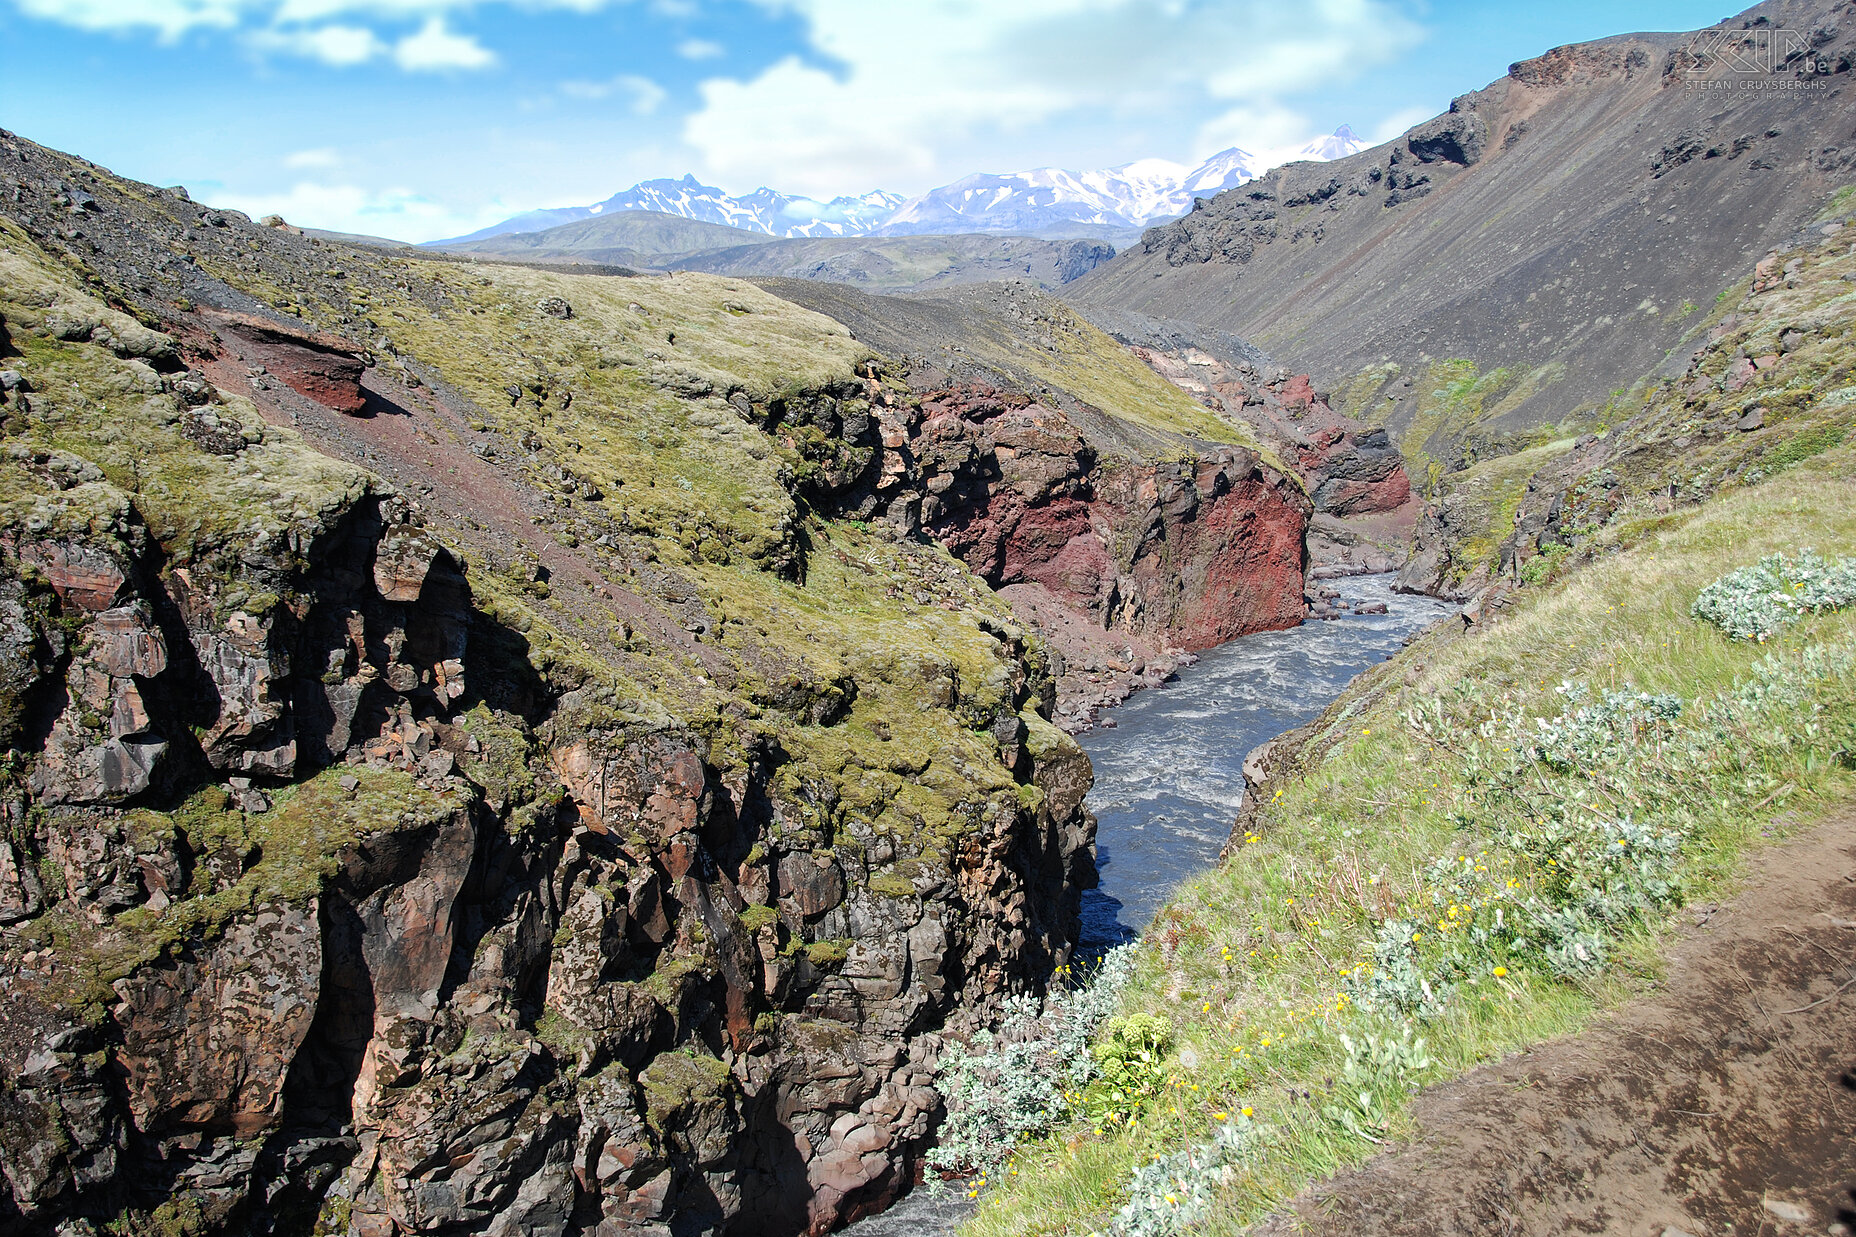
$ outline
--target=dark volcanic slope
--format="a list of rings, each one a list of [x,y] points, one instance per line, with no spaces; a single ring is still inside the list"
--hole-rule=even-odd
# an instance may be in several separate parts
[[[1336,384],[1348,413],[1387,423],[1404,445],[1448,460],[1474,426],[1491,435],[1560,421],[1664,364],[1685,365],[1689,338],[1717,296],[1763,252],[1812,217],[1853,174],[1851,66],[1856,24],[1850,3],[1774,1],[1698,35],[1633,35],[1559,49],[1512,67],[1510,74],[1395,141],[1332,164],[1295,164],[1219,196],[1065,290],[1079,304],[1195,320],[1253,340],[1285,363]]]

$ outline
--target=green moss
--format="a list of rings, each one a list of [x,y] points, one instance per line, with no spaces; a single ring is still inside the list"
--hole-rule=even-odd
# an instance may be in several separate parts
[[[747,932],[754,934],[779,923],[779,915],[774,907],[759,905],[749,905],[740,912],[739,919],[742,926]]]
[[[893,872],[878,872],[871,876],[868,883],[868,888],[877,895],[890,898],[908,898],[917,896],[917,891],[913,883],[904,877]]]
[[[221,787],[201,790],[172,813],[136,812],[131,829],[136,836],[172,836],[184,850],[208,860],[224,854],[241,874],[224,888],[213,887],[214,863],[196,863],[191,886],[159,912],[144,906],[121,913],[105,930],[57,911],[44,917],[43,927],[77,963],[79,1000],[109,1001],[107,985],[183,942],[211,939],[229,919],[278,902],[300,905],[317,896],[337,870],[347,849],[365,836],[427,827],[462,808],[460,800],[419,787],[408,774],[393,770],[338,766],[275,793],[272,811],[251,816],[233,808]],[[357,776],[362,784],[352,794],[340,786],[341,777]]]
[[[534,1032],[536,1039],[553,1050],[556,1056],[563,1059],[577,1057],[589,1042],[591,1038],[588,1032],[555,1010],[546,1010],[536,1022]]]
[[[831,969],[842,965],[846,960],[852,941],[833,939],[813,942],[805,946],[805,951],[809,962],[815,967],[822,969]]]
[[[638,1079],[644,1093],[647,1121],[661,1132],[674,1127],[686,1113],[708,1107],[732,1091],[732,1081],[727,1065],[712,1056],[687,1049],[658,1055],[639,1075]]]
[[[1789,467],[1842,444],[1849,434],[1851,427],[1847,424],[1833,422],[1815,426],[1790,436],[1761,455],[1760,460],[1769,469],[1774,470]]]

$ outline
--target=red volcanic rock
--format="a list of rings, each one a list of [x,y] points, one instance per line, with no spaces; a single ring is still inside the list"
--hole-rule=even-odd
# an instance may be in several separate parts
[[[221,334],[233,336],[242,359],[258,365],[303,396],[336,411],[350,415],[364,410],[367,396],[359,384],[365,367],[351,343],[338,337],[292,328],[272,321],[244,315],[214,314],[210,319]]]
[[[922,506],[922,526],[997,588],[1028,584],[1145,648],[1204,648],[1250,632],[1293,625],[1303,618],[1303,539],[1309,502],[1295,482],[1263,466],[1254,451],[1221,446],[1184,461],[1104,460],[1060,410],[974,387],[931,393],[922,400],[927,417],[913,446],[929,495]]]
[[[22,561],[38,569],[63,604],[91,614],[102,612],[114,606],[126,587],[126,568],[111,555],[96,547],[76,542],[33,541],[18,545],[16,552]]]

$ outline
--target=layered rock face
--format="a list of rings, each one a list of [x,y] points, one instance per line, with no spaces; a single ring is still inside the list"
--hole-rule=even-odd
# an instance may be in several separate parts
[[[1317,439],[1278,431],[1246,410],[1238,381],[1226,386],[1228,402],[1180,380],[1152,350],[1123,346],[1058,303],[1024,286],[910,299],[865,296],[849,289],[780,281],[771,287],[833,316],[895,357],[871,395],[879,410],[871,426],[827,426],[832,433],[868,445],[849,465],[835,503],[844,513],[930,534],[1008,599],[1019,618],[1046,637],[1057,654],[1057,722],[1072,732],[1091,725],[1099,709],[1164,679],[1204,649],[1245,634],[1296,625],[1305,617],[1310,491],[1328,483],[1342,506],[1404,511],[1400,457],[1367,431],[1332,415],[1301,379],[1301,410],[1342,429]],[[1110,417],[1096,400],[1119,394],[1139,417]],[[1279,392],[1252,370],[1247,376],[1277,405]],[[1335,489],[1355,475],[1373,477],[1354,493]]]
[[[1391,570],[1402,562],[1418,509],[1403,457],[1383,428],[1372,428],[1333,410],[1330,394],[1315,389],[1309,377],[1276,365],[1250,343],[1210,327],[1088,305],[1089,316],[1161,376],[1223,416],[1244,424],[1300,477],[1313,509],[1307,540],[1312,575],[1318,578]]]
[[[1249,632],[1294,625],[1301,617],[1302,539],[1308,501],[1291,480],[1261,464],[1255,451],[1231,445],[1177,461],[1104,460],[1066,416],[1027,397],[981,386],[928,392],[910,448],[924,479],[922,524],[994,586],[1035,585],[1084,613],[1106,628],[1199,650]]]
[[[1073,946],[1080,889],[1094,877],[1087,758],[1050,720],[1057,689],[1047,649],[957,557],[856,512],[926,509],[921,405],[836,324],[752,289],[705,278],[604,280],[422,263],[323,246],[112,177],[4,134],[0,150],[0,607],[0,1152],[0,1227],[23,1233],[819,1233],[884,1203],[912,1182],[940,1111],[934,1075],[943,1037],[1041,985]]]

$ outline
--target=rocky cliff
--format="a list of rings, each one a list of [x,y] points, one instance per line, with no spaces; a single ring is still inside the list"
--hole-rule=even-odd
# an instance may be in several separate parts
[[[1204,402],[1152,363],[1152,356],[1123,345],[1052,297],[1020,283],[902,298],[868,296],[846,287],[780,280],[768,288],[829,315],[894,359],[913,409],[898,425],[893,466],[919,478],[920,490],[899,489],[900,505],[870,500],[867,509],[930,533],[1009,600],[1017,617],[1049,638],[1057,655],[1057,722],[1069,731],[1089,726],[1101,707],[1163,680],[1197,651],[1245,634],[1293,626],[1305,616],[1310,483],[1286,437],[1263,434],[1237,403]]]
[[[1087,759],[1047,720],[1054,691],[1043,647],[958,561],[931,544],[821,514],[874,463],[884,397],[867,352],[831,321],[719,279],[580,280],[407,261],[312,243],[6,138],[0,140],[0,348],[5,422],[0,448],[0,712],[9,746],[0,801],[0,1056],[5,1225],[16,1232],[513,1232],[822,1231],[907,1187],[939,1110],[933,1069],[942,1031],[1043,983],[1073,941],[1078,890],[1092,875]]]
[[[1295,374],[1273,362],[1251,342],[1199,324],[1085,305],[1089,317],[1163,377],[1217,413],[1246,426],[1300,477],[1313,509],[1307,542],[1314,577],[1390,571],[1403,563],[1419,508],[1402,457],[1383,427],[1371,427],[1334,410],[1332,394],[1315,389],[1308,374]]]
[[[709,277],[599,278],[372,253],[253,223],[0,134],[0,712],[9,751],[0,770],[0,1221],[20,1233],[519,1233],[820,1232],[882,1205],[912,1181],[940,1111],[934,1072],[944,1039],[1044,983],[1073,947],[1079,891],[1093,879],[1088,760],[1052,721],[1063,667],[992,587],[1044,589],[1109,639],[1187,645],[1301,618],[1304,497],[1296,482],[1132,358],[1094,402],[973,383],[874,352],[840,324],[745,283]]]
[[[1442,471],[1539,443],[1543,433],[1616,423],[1615,400],[1686,365],[1685,334],[1748,265],[1813,215],[1824,197],[1851,179],[1856,23],[1841,0],[1775,0],[1693,35],[1637,34],[1557,49],[1513,66],[1508,75],[1391,142],[1329,164],[1293,164],[1209,200],[1063,290],[1078,305],[1197,321],[1250,339],[1289,366],[1311,372],[1343,413],[1387,429],[1427,490]]]

